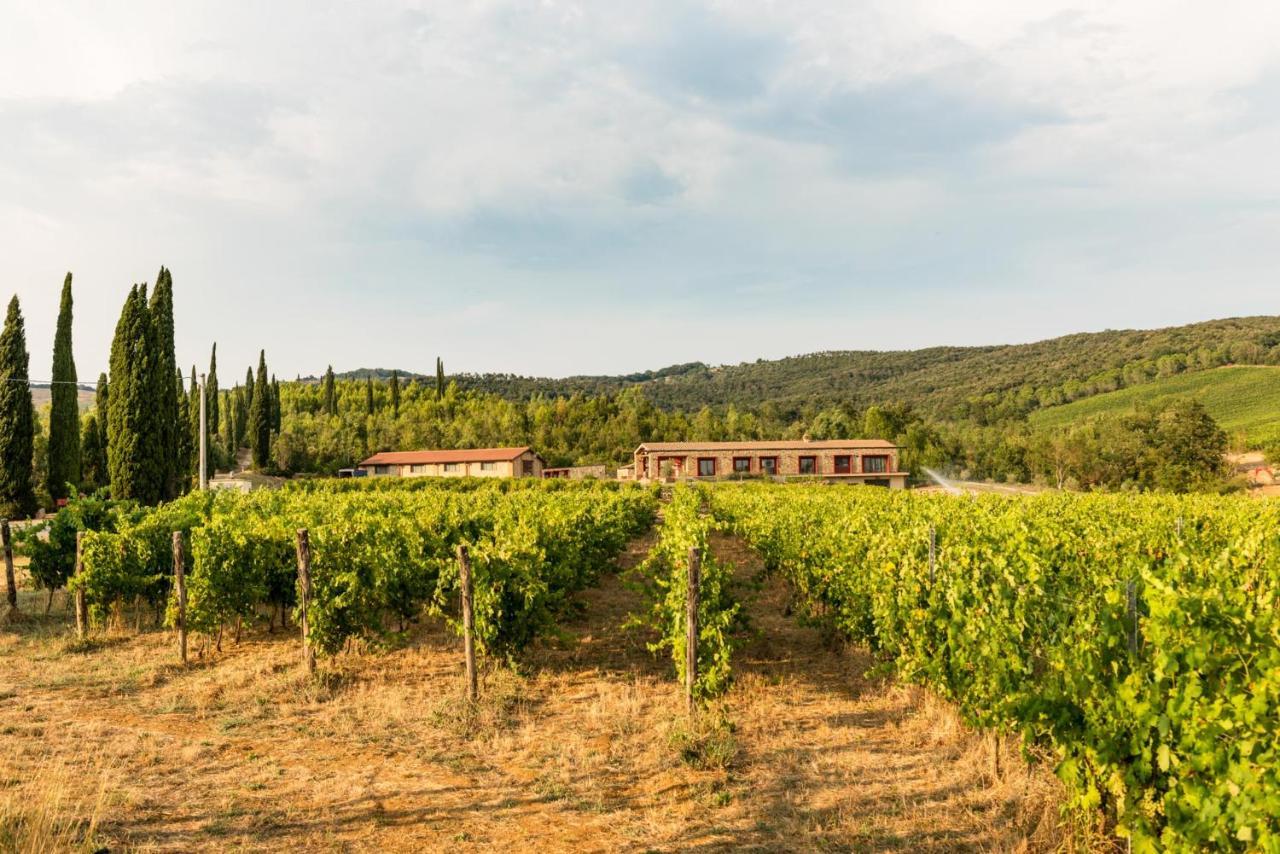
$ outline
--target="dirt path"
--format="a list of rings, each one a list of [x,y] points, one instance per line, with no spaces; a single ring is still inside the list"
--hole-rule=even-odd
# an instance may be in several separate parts
[[[339,657],[318,686],[299,678],[296,636],[253,631],[242,644],[183,672],[173,667],[171,639],[163,631],[116,637],[88,652],[74,652],[59,605],[51,618],[0,631],[0,823],[16,806],[61,798],[61,810],[98,818],[99,837],[117,847],[148,851],[317,849],[338,851],[513,850],[576,851],[986,851],[1048,848],[1053,835],[1032,836],[1038,819],[1053,816],[1052,786],[1017,769],[992,786],[989,747],[958,730],[950,716],[919,693],[862,678],[869,662],[862,653],[824,649],[816,632],[782,616],[783,589],[767,586],[750,608],[760,635],[739,653],[736,687],[708,711],[696,736],[707,749],[692,763],[680,755],[692,736],[667,660],[648,653],[645,633],[621,628],[639,604],[636,594],[612,574],[584,596],[562,639],[533,651],[517,676],[502,669],[488,675],[480,708],[471,711],[460,701],[461,663],[457,641],[439,625],[424,625],[401,650]],[[741,562],[744,577],[755,569],[754,556],[735,541],[720,540],[716,550]],[[634,566],[649,546],[640,540],[622,562]],[[37,595],[25,594],[23,608],[31,614]]]

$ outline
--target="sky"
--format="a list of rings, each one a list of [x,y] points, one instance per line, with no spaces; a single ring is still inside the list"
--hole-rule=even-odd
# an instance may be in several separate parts
[[[266,353],[280,377],[376,366],[430,372],[441,355],[448,370],[553,375],[633,372],[688,361],[731,363],[825,350],[1024,342],[1078,331],[1155,327],[1220,317],[1280,312],[1280,5],[1252,2],[1189,3],[1166,0],[939,2],[484,2],[77,2],[0,0],[0,292],[21,298],[35,378],[48,377],[59,288],[68,269],[74,273],[76,361],[83,379],[104,371],[115,319],[131,283],[152,281],[162,263],[174,274],[178,362],[204,366],[216,340],[223,384]]]

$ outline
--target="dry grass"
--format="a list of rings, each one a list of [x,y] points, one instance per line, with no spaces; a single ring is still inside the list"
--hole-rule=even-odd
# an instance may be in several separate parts
[[[826,649],[816,633],[782,616],[785,590],[767,584],[750,608],[759,635],[738,654],[738,681],[727,696],[690,723],[665,661],[645,652],[646,636],[618,629],[638,601],[617,578],[585,594],[583,615],[567,626],[572,638],[533,650],[518,675],[502,668],[486,672],[482,700],[473,706],[463,700],[459,644],[438,625],[422,625],[406,647],[389,653],[339,656],[315,683],[300,677],[297,637],[249,630],[240,646],[224,642],[224,653],[178,669],[170,635],[155,631],[109,637],[84,649],[70,642],[63,608],[0,630],[0,833],[21,833],[19,844],[0,836],[0,850],[64,850],[98,842],[119,850],[326,850],[763,851],[1039,851],[1072,847],[1058,819],[1059,794],[1051,774],[1028,766],[1005,745],[1002,776],[993,779],[990,743],[964,731],[947,708],[919,690],[862,677],[871,663],[863,651]],[[754,557],[733,540],[716,544],[751,573]],[[23,594],[27,614],[44,610],[41,596]],[[633,564],[647,544],[641,542],[625,560]]]

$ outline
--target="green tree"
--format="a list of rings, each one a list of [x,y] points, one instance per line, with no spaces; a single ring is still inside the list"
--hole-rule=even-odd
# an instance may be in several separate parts
[[[445,377],[442,359],[437,356],[436,369],[436,398],[439,399],[443,397],[445,392]]]
[[[131,499],[144,504],[156,504],[163,496],[163,468],[155,424],[158,411],[155,401],[153,327],[148,306],[146,285],[132,287],[121,311],[111,349],[111,390],[107,402],[107,440],[109,477],[112,497],[118,500]]]
[[[100,374],[96,385],[95,406],[99,414],[100,422],[105,418],[108,404],[109,386],[108,376],[105,372]]]
[[[223,414],[222,434],[225,452],[228,460],[234,461],[237,449],[234,399],[231,391],[224,392],[221,410]]]
[[[178,411],[175,428],[178,444],[177,454],[178,466],[176,474],[178,494],[184,494],[190,489],[193,463],[196,459],[198,435],[192,428],[190,400],[184,387],[184,376],[179,370],[175,375],[175,386]]]
[[[282,408],[279,382],[273,373],[271,380],[272,396],[272,430],[277,434],[280,432],[282,424]]]
[[[107,470],[105,442],[97,413],[90,413],[84,420],[81,440],[82,464],[81,489],[87,493],[92,493],[110,484]]]
[[[393,370],[390,377],[389,388],[393,417],[398,417],[400,406],[400,387],[398,371]]]
[[[51,400],[46,488],[53,499],[68,498],[68,484],[78,488],[81,481],[81,432],[79,412],[77,376],[72,347],[72,274],[68,271],[64,281],[54,343],[53,354]]]
[[[171,272],[162,266],[152,293],[149,310],[152,327],[152,357],[149,364],[148,385],[153,404],[150,420],[154,432],[150,449],[155,455],[155,467],[160,481],[161,499],[168,500],[176,497],[180,492],[183,444],[180,440],[180,425],[187,423],[180,413],[181,381],[175,382],[175,376],[180,376],[176,363],[174,335],[174,312]]]
[[[257,373],[256,386],[253,395],[248,418],[249,424],[248,428],[254,466],[258,469],[265,469],[270,459],[271,418],[271,393],[265,361],[265,351],[260,351],[260,359]]]
[[[216,341],[212,346],[209,369],[206,379],[206,410],[207,422],[212,433],[217,433],[220,428],[219,394],[217,372]]]
[[[255,391],[255,379],[252,367],[251,365],[246,371],[246,375],[244,391],[246,412],[252,409],[253,397]]]
[[[333,416],[337,414],[337,402],[335,384],[335,378],[331,364],[327,369],[324,375],[322,383],[323,410],[326,415]]]
[[[189,388],[186,394],[188,419],[186,432],[189,437],[189,453],[187,467],[187,473],[193,484],[198,484],[201,442],[200,429],[200,413],[201,393],[195,365],[191,368]],[[211,444],[207,432],[208,426],[206,423],[205,449],[207,466],[209,462],[208,456],[211,450]],[[206,419],[208,416],[208,407],[206,403]]]
[[[16,294],[10,301],[3,331],[0,335],[0,511],[7,516],[30,516],[37,506],[32,482],[33,444],[35,432],[35,416],[29,383],[29,357],[26,345],[24,322]]]
[[[366,377],[365,397],[366,399],[366,415],[375,415],[375,396],[373,379],[371,374]]]

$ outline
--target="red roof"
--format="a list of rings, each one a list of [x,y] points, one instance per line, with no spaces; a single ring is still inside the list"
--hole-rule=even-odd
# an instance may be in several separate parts
[[[715,451],[752,451],[797,450],[891,449],[898,447],[887,440],[875,439],[845,439],[841,440],[787,440],[765,441],[723,442],[649,442],[641,444],[638,450],[649,452]]]
[[[375,465],[412,465],[454,463],[508,461],[516,459],[531,449],[527,446],[519,447],[443,450],[425,450],[377,453],[360,463],[360,467]]]

